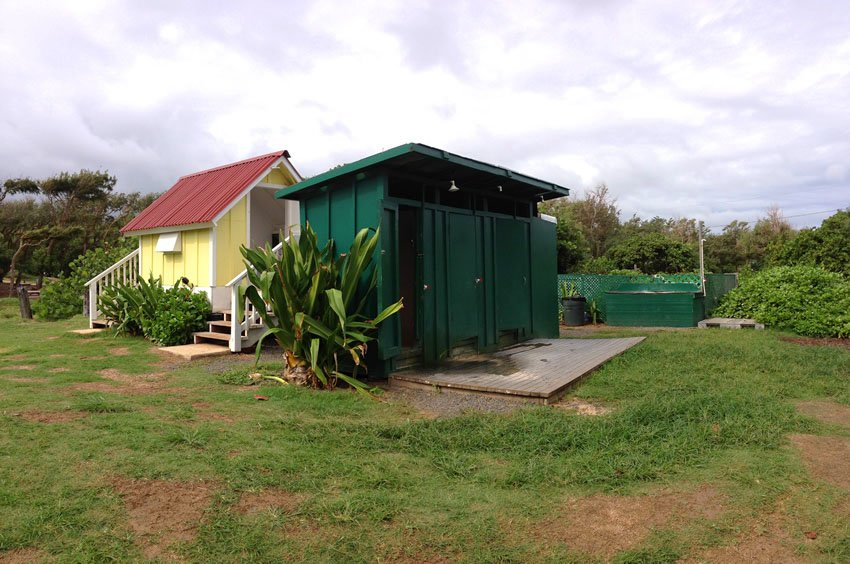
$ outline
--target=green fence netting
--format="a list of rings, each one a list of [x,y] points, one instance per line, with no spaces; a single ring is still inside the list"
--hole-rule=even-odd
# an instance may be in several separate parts
[[[600,320],[604,321],[606,317],[606,306],[605,293],[627,283],[648,284],[675,284],[686,283],[693,284],[698,287],[700,282],[699,274],[669,274],[647,275],[596,275],[574,274],[558,274],[558,288],[563,280],[573,286],[578,294],[585,297],[589,303],[595,300],[598,308]],[[721,297],[730,290],[737,286],[737,274],[706,274],[706,292],[705,305],[707,314],[716,307]]]

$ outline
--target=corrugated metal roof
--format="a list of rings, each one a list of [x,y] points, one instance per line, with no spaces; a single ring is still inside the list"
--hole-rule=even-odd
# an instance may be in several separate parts
[[[210,222],[279,159],[289,157],[288,152],[284,150],[252,158],[188,175],[181,177],[172,187],[121,229],[122,233],[166,227],[172,227]]]

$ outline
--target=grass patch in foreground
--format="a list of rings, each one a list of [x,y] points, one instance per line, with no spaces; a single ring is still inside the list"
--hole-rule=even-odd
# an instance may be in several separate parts
[[[827,396],[848,404],[848,351],[784,343],[773,332],[661,331],[591,375],[575,391],[578,396],[615,406],[612,415],[588,418],[546,407],[530,407],[507,415],[475,414],[429,421],[404,408],[345,392],[323,393],[277,385],[242,386],[253,367],[221,359],[165,366],[145,341],[100,335],[83,339],[64,332],[85,324],[79,319],[49,324],[11,320],[0,328],[0,550],[31,546],[67,561],[142,559],[146,547],[129,520],[127,502],[115,491],[114,479],[161,480],[182,488],[201,481],[214,492],[195,533],[168,550],[194,561],[271,560],[334,561],[445,559],[463,561],[587,561],[593,557],[545,535],[545,524],[561,518],[567,500],[581,495],[644,495],[664,486],[709,483],[723,494],[725,513],[681,528],[670,524],[611,557],[619,561],[661,561],[700,554],[707,547],[732,542],[759,517],[782,505],[796,521],[794,528],[820,530],[821,539],[800,548],[805,555],[827,559],[846,555],[850,524],[845,517],[827,517],[846,500],[840,492],[817,486],[786,442],[787,433],[828,433],[827,427],[795,412],[792,400]],[[79,385],[111,384],[99,372],[110,369],[125,375],[166,374],[141,393],[79,391]],[[279,492],[296,497],[291,504],[240,510],[242,497]],[[15,414],[65,410],[85,411],[87,416],[65,423],[42,423]],[[0,302],[0,313],[18,306],[12,300]],[[270,399],[254,401],[257,392]]]

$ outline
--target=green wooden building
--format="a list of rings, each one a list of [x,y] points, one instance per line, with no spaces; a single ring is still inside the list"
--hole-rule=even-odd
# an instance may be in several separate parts
[[[500,167],[420,144],[406,144],[333,169],[275,193],[278,198],[300,201],[301,224],[308,222],[322,240],[333,239],[338,253],[346,251],[358,229],[381,227],[378,286],[373,307],[376,312],[402,297],[405,307],[399,315],[384,323],[379,334],[376,356],[369,365],[371,374],[388,372],[413,359],[432,364],[461,350],[485,351],[532,338],[554,338],[558,337],[556,250],[556,224],[549,218],[541,218],[536,205],[544,200],[568,195],[569,189]]]

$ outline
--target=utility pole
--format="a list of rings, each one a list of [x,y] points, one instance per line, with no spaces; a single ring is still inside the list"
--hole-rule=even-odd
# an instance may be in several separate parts
[[[700,274],[701,286],[702,292],[705,297],[706,294],[705,281],[704,258],[704,243],[705,239],[703,237],[703,222],[701,219],[699,222],[699,252]]]

